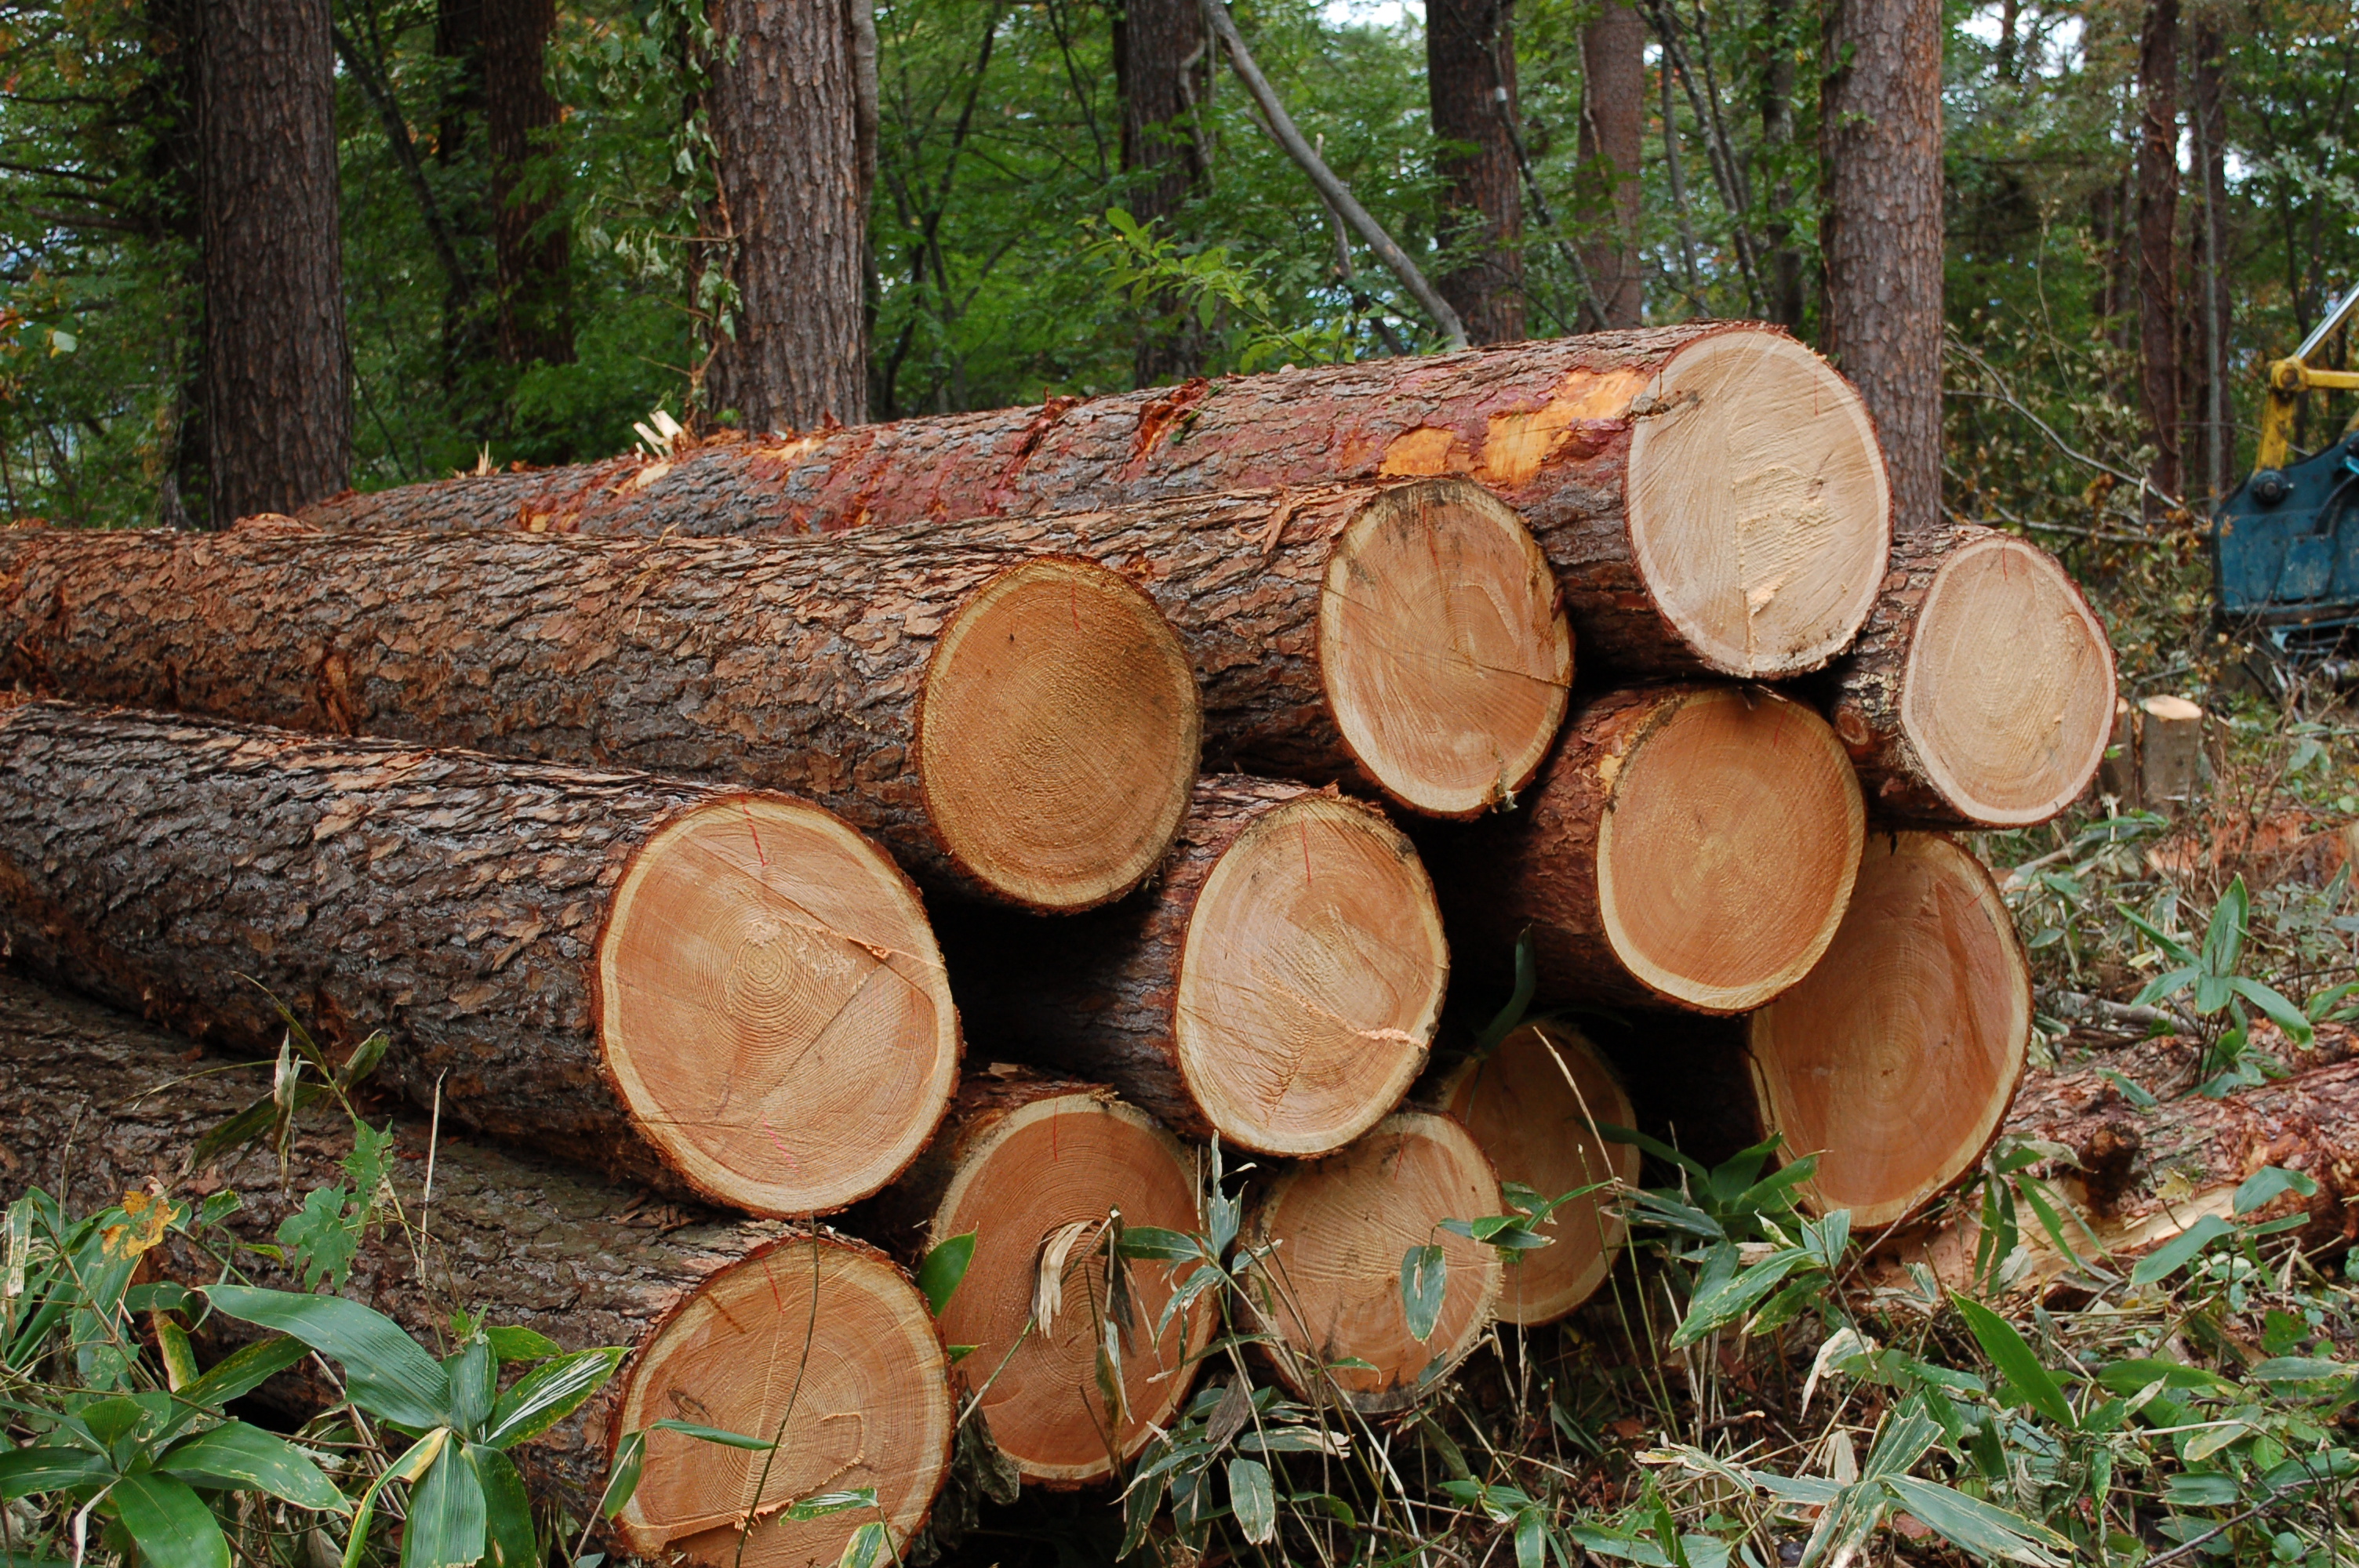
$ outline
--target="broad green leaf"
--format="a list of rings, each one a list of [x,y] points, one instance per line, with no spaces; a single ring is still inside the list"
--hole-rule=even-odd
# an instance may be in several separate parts
[[[1430,1339],[1436,1328],[1447,1289],[1447,1263],[1441,1246],[1429,1244],[1410,1248],[1405,1252],[1400,1269],[1400,1293],[1409,1332],[1420,1344]]]
[[[976,1233],[972,1231],[950,1238],[929,1249],[920,1265],[916,1282],[937,1317],[951,1301],[971,1264],[976,1243]]]
[[[348,1393],[365,1412],[420,1432],[444,1423],[451,1401],[451,1389],[443,1368],[392,1320],[359,1303],[331,1296],[307,1295],[226,1284],[211,1287],[207,1293],[215,1307],[228,1314],[291,1335],[344,1366]]]
[[[620,1515],[635,1494],[644,1465],[646,1437],[645,1432],[633,1432],[625,1435],[617,1445],[598,1509],[600,1518],[611,1520]]]
[[[463,1434],[474,1435],[490,1417],[497,1401],[497,1362],[486,1339],[471,1337],[441,1364],[452,1391],[448,1421]]]
[[[704,1442],[751,1451],[766,1451],[775,1445],[773,1440],[666,1418],[652,1423],[648,1429],[674,1432]]]
[[[805,1522],[849,1511],[873,1509],[877,1507],[877,1497],[874,1487],[854,1489],[823,1492],[796,1501],[786,1509],[785,1518],[795,1522]]]
[[[1952,1297],[1967,1325],[2007,1385],[2041,1413],[2067,1430],[2076,1428],[2078,1423],[2061,1387],[2023,1337],[2010,1324],[1979,1303],[1962,1296]]]
[[[2170,1476],[2166,1482],[2164,1499],[2174,1507],[2219,1507],[2238,1503],[2244,1493],[2244,1487],[2234,1477],[2215,1472],[2191,1472]]]
[[[2138,1261],[2131,1274],[2132,1284],[2144,1285],[2161,1281],[2188,1264],[2214,1241],[2233,1234],[2234,1228],[2226,1220],[2215,1215],[2203,1216],[2181,1234]]]
[[[220,1361],[178,1391],[176,1398],[192,1406],[217,1408],[259,1386],[273,1376],[301,1360],[310,1351],[303,1342],[290,1336],[278,1336],[243,1346]]]
[[[2234,1214],[2240,1217],[2256,1212],[2287,1191],[2293,1191],[2305,1197],[2316,1195],[2318,1184],[2314,1179],[2301,1173],[2276,1166],[2267,1166],[2245,1180],[2236,1190],[2232,1205]]]
[[[161,1475],[144,1473],[121,1477],[107,1495],[118,1519],[138,1549],[145,1568],[229,1568],[231,1558],[228,1543],[210,1509],[186,1483]]]
[[[1238,1456],[1230,1460],[1227,1469],[1231,1506],[1242,1533],[1250,1543],[1265,1544],[1274,1540],[1277,1532],[1277,1504],[1273,1483],[1267,1466],[1256,1460]]]
[[[2131,1005],[2142,1007],[2152,1006],[2193,985],[2203,978],[2202,971],[2195,967],[2188,966],[2168,970],[2153,978],[2133,997]]]
[[[231,1422],[179,1442],[156,1461],[155,1469],[199,1487],[223,1490],[257,1489],[305,1509],[342,1513],[348,1505],[341,1491],[308,1455],[282,1438],[242,1422]]]
[[[2354,1371],[2354,1366],[2327,1359],[2299,1357],[2267,1358],[2253,1368],[2249,1375],[2256,1380],[2267,1383],[2304,1383],[2327,1381],[2349,1376]]]
[[[2211,1388],[2226,1391],[2237,1387],[2231,1379],[2209,1369],[2180,1363],[2142,1358],[2125,1360],[2108,1365],[2098,1375],[2098,1381],[2112,1392],[2136,1394],[2158,1380],[2172,1388]]]
[[[402,1545],[401,1568],[470,1568],[486,1554],[487,1501],[476,1470],[458,1444],[447,1441],[422,1479],[411,1490]]]
[[[0,1499],[11,1499],[53,1492],[101,1482],[113,1475],[113,1465],[103,1456],[86,1449],[60,1446],[37,1446],[0,1454]]]
[[[1547,1530],[1545,1514],[1536,1506],[1519,1510],[1514,1519],[1514,1548],[1517,1568],[1546,1568]]]
[[[534,1368],[499,1397],[482,1442],[501,1451],[537,1436],[567,1417],[612,1377],[625,1352],[618,1347],[600,1347],[560,1357]]]
[[[853,1531],[838,1560],[837,1568],[883,1568],[890,1557],[890,1542],[886,1525],[881,1521],[868,1521]]]
[[[1784,1249],[1708,1291],[1700,1288],[1671,1342],[1675,1348],[1694,1343],[1726,1324],[1736,1321],[1786,1280],[1794,1271],[1811,1261],[1810,1254],[1799,1248]]]
[[[482,1444],[469,1444],[462,1450],[465,1462],[472,1465],[485,1505],[486,1568],[541,1568],[538,1541],[529,1498],[520,1476],[505,1452]]]
[[[557,1343],[532,1330],[518,1326],[495,1326],[484,1331],[495,1357],[504,1364],[536,1362],[559,1355],[562,1349]]]
[[[1136,1260],[1172,1262],[1189,1261],[1202,1256],[1202,1249],[1193,1238],[1182,1232],[1156,1227],[1125,1225],[1117,1241],[1117,1250],[1121,1256]]]
[[[2011,1561],[2042,1568],[2061,1568],[2071,1543],[2046,1527],[1936,1483],[1902,1476],[1885,1476],[1882,1483],[1908,1512],[1950,1542],[1977,1559]]]
[[[2249,912],[2249,897],[2241,875],[2234,879],[2215,907],[2208,927],[2199,962],[2213,976],[2233,976],[2240,962]]]
[[[2253,1003],[2262,1013],[2281,1029],[2296,1045],[2308,1045],[2314,1037],[2314,1028],[2302,1010],[2281,993],[2261,982],[2243,977],[2233,977],[2226,982],[2232,990]]]

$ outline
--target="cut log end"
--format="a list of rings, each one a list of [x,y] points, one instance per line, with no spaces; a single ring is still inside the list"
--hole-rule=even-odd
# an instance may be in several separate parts
[[[1394,1107],[1424,1066],[1446,986],[1449,957],[1430,881],[1410,842],[1375,810],[1331,794],[1307,794],[1258,816],[1223,853],[1208,876],[1190,914],[1177,989],[1173,1034],[1179,1070],[1196,1105],[1225,1142],[1258,1152],[1286,1155],[1326,1153],[1359,1136]]]
[[[978,881],[1014,903],[1041,911],[1073,912],[1112,901],[1138,885],[1166,854],[1185,812],[1198,765],[1203,718],[1195,676],[1181,643],[1148,598],[1120,574],[1084,560],[1044,557],[1010,568],[979,589],[944,627],[927,672],[919,720],[919,771],[929,813],[948,853]]]
[[[1818,1212],[1850,1209],[1855,1229],[1881,1228],[1917,1210],[1971,1170],[1995,1136],[2026,1065],[2032,1015],[2028,970],[2005,903],[1988,872],[1967,850],[1937,833],[1877,835],[1865,853],[1849,912],[1828,955],[1806,979],[1750,1019],[1749,1048],[1764,1124],[1783,1138],[1788,1159],[1816,1152],[1820,1162],[1801,1195]]]
[[[1641,1160],[1636,1145],[1606,1142],[1595,1130],[1597,1125],[1635,1126],[1631,1102],[1615,1077],[1580,1033],[1558,1024],[1529,1024],[1514,1031],[1487,1058],[1469,1058],[1441,1085],[1440,1108],[1464,1124],[1505,1182],[1522,1183],[1547,1201],[1614,1178],[1635,1184]],[[1498,1314],[1502,1320],[1528,1326],[1556,1320],[1576,1309],[1602,1285],[1623,1243],[1625,1227],[1607,1193],[1598,1192],[1568,1201],[1538,1227],[1551,1245],[1516,1254],[1506,1269]]]
[[[1858,395],[1819,356],[1780,332],[1720,331],[1696,339],[1672,355],[1650,385],[1628,449],[1627,524],[1634,555],[1659,610],[1709,669],[1745,678],[1780,678],[1817,669],[1843,649],[1865,621],[1884,575],[1892,526],[1886,470],[1871,421]]]
[[[941,1119],[956,1088],[959,1054],[956,1016],[940,955],[916,891],[883,854],[832,814],[785,796],[748,795],[713,800],[679,814],[641,846],[617,886],[597,954],[599,1026],[605,1066],[642,1130],[689,1183],[715,1200],[758,1214],[786,1217],[826,1213],[877,1191],[918,1154]]]
[[[973,1232],[976,1243],[967,1271],[940,1318],[946,1339],[976,1347],[962,1363],[995,1444],[1029,1481],[1071,1486],[1103,1478],[1133,1456],[1183,1403],[1212,1322],[1206,1299],[1175,1316],[1158,1340],[1153,1334],[1175,1289],[1165,1269],[1131,1263],[1132,1315],[1122,1338],[1121,1372],[1125,1412],[1110,1411],[1096,1372],[1108,1309],[1103,1230],[1111,1212],[1125,1223],[1188,1232],[1196,1228],[1195,1173],[1189,1152],[1142,1111],[1087,1092],[1033,1100],[1000,1120],[954,1173],[931,1225],[935,1242]],[[1046,1330],[1032,1327],[1043,1273],[1055,1269],[1059,1305]]]
[[[1525,786],[1536,773],[1564,716],[1573,668],[1573,644],[1547,558],[1516,514],[1477,486],[1459,480],[1433,480],[1390,491],[1361,510],[1333,545],[1324,582],[1320,616],[1320,658],[1329,699],[1346,743],[1372,781],[1402,806],[1427,815],[1463,818],[1489,809]]]
[[[1993,827],[2029,826],[2053,817],[2088,789],[2109,742],[2115,697],[2114,663],[2105,628],[2053,557],[2020,539],[1998,535],[1973,541],[1949,557],[1934,578],[1919,618],[1904,675],[1899,719],[1935,789],[1970,822]]]
[[[629,1549],[650,1559],[677,1554],[695,1563],[781,1568],[836,1561],[854,1530],[882,1518],[898,1546],[920,1528],[947,1476],[955,1419],[945,1351],[924,1299],[894,1263],[863,1244],[825,1234],[791,1236],[711,1277],[650,1336],[626,1373],[614,1433],[645,1430],[662,1418],[778,1440],[776,1454],[713,1444],[677,1432],[647,1431],[643,1479],[616,1524]],[[875,1487],[878,1505],[799,1521],[784,1517],[789,1505],[818,1493]],[[749,1510],[757,1520],[739,1559],[739,1531]]]
[[[1276,1357],[1282,1378],[1305,1394],[1326,1377],[1355,1406],[1371,1413],[1407,1407],[1432,1363],[1452,1366],[1473,1348],[1492,1319],[1501,1290],[1502,1268],[1495,1249],[1436,1228],[1445,1219],[1471,1220],[1501,1212],[1499,1181],[1474,1139],[1451,1117],[1406,1111],[1390,1118],[1349,1149],[1277,1177],[1256,1214],[1258,1236],[1276,1246],[1262,1267],[1260,1284],[1278,1344]],[[1431,1243],[1441,1246],[1445,1267],[1440,1309],[1428,1336],[1419,1339],[1408,1316],[1402,1278],[1406,1253]],[[1368,1363],[1366,1368],[1335,1366],[1349,1359]]]
[[[1722,687],[1694,687],[1664,703],[1623,760],[1599,830],[1597,881],[1600,921],[1614,954],[1634,977],[1664,999],[1701,1011],[1747,1011],[1795,984],[1818,962],[1843,918],[1864,837],[1864,802],[1849,758],[1832,729],[1808,708],[1767,694]]]

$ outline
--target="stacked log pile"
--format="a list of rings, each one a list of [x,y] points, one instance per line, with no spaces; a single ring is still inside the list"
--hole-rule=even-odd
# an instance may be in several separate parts
[[[1549,1323],[1601,1288],[1623,1240],[1614,1190],[1639,1174],[1625,1125],[1784,1139],[1785,1158],[1819,1157],[1805,1200],[1882,1226],[1918,1211],[1973,1165],[2013,1098],[2031,1025],[2023,957],[1988,874],[1941,829],[2043,821],[2085,791],[2110,736],[2115,700],[2104,630],[2052,559],[2014,537],[1891,518],[1881,456],[1857,395],[1816,356],[1773,329],[1715,323],[1258,376],[984,415],[690,445],[664,456],[358,494],[220,535],[0,533],[0,949],[12,966],[224,1052],[269,1054],[285,1005],[341,1047],[382,1026],[408,1149],[434,1124],[471,1239],[429,1281],[390,1253],[355,1272],[351,1289],[428,1333],[439,1296],[513,1310],[560,1343],[633,1346],[617,1390],[538,1460],[535,1480],[579,1514],[608,1444],[661,1415],[784,1437],[768,1475],[663,1433],[618,1544],[700,1561],[824,1559],[848,1522],[788,1518],[798,1496],[873,1484],[898,1540],[923,1524],[962,1412],[1027,1481],[1072,1487],[1114,1475],[1186,1403],[1213,1303],[1117,1252],[1125,1227],[1201,1230],[1214,1148],[1254,1155],[1240,1238],[1271,1372],[1303,1393],[1380,1413],[1411,1402],[1500,1322]],[[81,1116],[107,1125],[83,1181],[133,1183],[151,1170],[265,1187],[242,1152],[195,1176],[195,1142],[246,1090],[185,1094],[165,1038],[14,983],[0,990],[0,1064],[17,1093],[11,1142]],[[1550,1245],[1509,1258],[1450,1228],[1536,1195]],[[1480,1051],[1445,1016],[1495,1011],[1528,936],[1531,1017]],[[625,1234],[631,1183],[681,1201],[682,1228]],[[972,1257],[934,1313],[908,1273],[940,1244]],[[773,1402],[780,1357],[830,1371],[789,1412]],[[1411,1318],[1404,1257],[1431,1247],[1442,1286]],[[511,1249],[578,1283],[470,1273]],[[1588,1039],[1564,1007],[1612,1008],[1622,1022]]]

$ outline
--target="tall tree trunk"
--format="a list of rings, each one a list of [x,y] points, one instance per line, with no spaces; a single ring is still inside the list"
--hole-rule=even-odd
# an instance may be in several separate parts
[[[2197,166],[2202,191],[2201,221],[2194,240],[2200,264],[2193,273],[2201,294],[2198,328],[2202,347],[2197,364],[2201,379],[2198,413],[2202,489],[2212,499],[2224,495],[2234,481],[2235,436],[2229,399],[2228,371],[2231,307],[2224,250],[2225,233],[2226,47],[2217,15],[2208,10],[2198,14],[2193,39],[2194,94],[2193,124]]]
[[[563,225],[547,223],[557,206],[556,197],[527,179],[537,135],[559,124],[559,106],[545,83],[545,55],[555,23],[555,0],[482,0],[483,55],[498,300],[498,342],[502,360],[511,365],[573,361],[569,238]]]
[[[1168,229],[1188,200],[1203,188],[1208,169],[1196,135],[1195,106],[1204,99],[1213,61],[1198,0],[1128,0],[1115,12],[1114,26],[1114,65],[1122,100],[1121,159],[1125,173],[1151,176],[1131,189],[1128,209],[1140,222],[1158,222]],[[1135,384],[1146,387],[1186,379],[1201,369],[1205,344],[1192,312],[1181,311],[1176,299],[1158,299],[1141,327],[1135,362]],[[1158,318],[1177,316],[1168,325]]]
[[[1430,115],[1435,136],[1452,147],[1440,159],[1439,171],[1445,181],[1444,238],[1462,249],[1463,261],[1435,282],[1475,343],[1517,341],[1525,336],[1519,173],[1511,130],[1516,107],[1513,45],[1512,0],[1428,0],[1426,32]]]
[[[754,431],[865,422],[867,377],[864,287],[867,189],[861,150],[860,38],[853,0],[714,0],[713,16],[726,46],[706,60],[708,112],[719,186],[706,230],[728,243],[712,247],[735,293],[726,330],[715,330],[704,389],[709,408],[734,411],[742,427]]]
[[[187,300],[202,297],[201,153],[197,115],[199,45],[201,35],[201,0],[147,0],[141,10],[146,27],[145,49],[156,64],[130,96],[128,120],[150,127],[133,218],[153,239],[172,241],[179,258],[170,276],[175,293]],[[161,440],[162,460],[155,522],[158,526],[179,529],[200,526],[207,514],[207,453],[201,313],[180,307],[170,313],[172,330],[168,351],[171,389]]]
[[[454,261],[445,279],[441,325],[441,384],[454,412],[480,440],[492,435],[491,422],[467,383],[495,350],[495,323],[482,308],[478,287],[490,230],[481,183],[471,166],[479,158],[486,94],[484,36],[485,0],[436,0],[432,50],[449,82],[437,107],[431,145]]]
[[[1826,10],[1821,130],[1825,193],[1822,224],[1826,351],[1857,387],[1877,424],[1890,472],[1895,525],[1927,524],[1938,519],[1940,499],[1943,229],[1942,225],[1941,17],[1936,0],[1832,0]]]
[[[1794,195],[1791,170],[1797,81],[1794,0],[1766,0],[1762,25],[1767,37],[1760,86],[1762,187],[1769,193],[1763,231],[1767,251],[1767,301],[1771,320],[1792,330],[1799,329],[1804,316],[1804,262],[1799,249],[1793,242]]]
[[[2179,0],[2148,0],[2141,34],[2139,77],[2141,92],[2137,156],[2137,278],[2142,406],[2156,454],[2147,477],[2158,489],[2175,497],[2182,488],[2177,330],[2176,221],[2179,192],[2178,100]],[[2145,508],[2149,518],[2160,515],[2161,503],[2149,494]]]
[[[1586,218],[1595,237],[1579,248],[1589,292],[1579,325],[1585,330],[1637,326],[1643,319],[1643,276],[1638,238],[1647,84],[1643,52],[1648,36],[1646,24],[1634,6],[1622,0],[1606,0],[1601,14],[1584,27],[1582,36],[1582,96],[1577,144]]]
[[[352,419],[342,298],[333,56],[329,0],[217,0],[205,8],[199,65],[206,385],[212,521],[219,525],[261,511],[288,513],[347,487]]]

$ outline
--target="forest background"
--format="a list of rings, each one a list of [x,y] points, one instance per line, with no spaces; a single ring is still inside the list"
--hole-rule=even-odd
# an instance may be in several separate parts
[[[1945,505],[2065,546],[2126,546],[2172,535],[2248,465],[2264,364],[2297,343],[2359,265],[2359,9],[2335,0],[1952,0],[1944,12]],[[353,484],[368,489],[492,465],[588,460],[625,449],[653,408],[690,416],[705,356],[734,328],[734,288],[715,258],[706,16],[683,0],[334,0],[336,165]],[[878,122],[866,257],[868,417],[986,408],[1202,373],[1432,349],[1436,329],[1288,160],[1238,83],[1196,48],[1179,83],[1184,175],[1140,146],[1119,58],[1125,16],[1109,0],[889,0],[875,8]],[[1237,21],[1296,119],[1375,218],[1435,276],[1483,263],[1520,270],[1520,331],[1552,336],[1607,319],[1760,316],[1821,341],[1822,79],[1831,66],[1818,0],[1647,0],[1625,16],[1633,70],[1583,70],[1601,36],[1598,0],[1523,0],[1509,12],[1452,0],[1449,18],[1478,17],[1513,96],[1507,229],[1463,222],[1464,168],[1483,151],[1435,133],[1422,14],[1340,2],[1247,0]],[[11,516],[116,527],[207,520],[199,148],[190,109],[195,0],[48,0],[0,6],[0,484]],[[1597,276],[1627,209],[1641,299]],[[1620,175],[1594,131],[1616,118],[1641,138]],[[1108,223],[1114,211],[1158,215],[1148,247]],[[2343,410],[2318,407],[2298,438],[2306,449],[2341,427]],[[2178,156],[2139,168],[2142,126]]]

